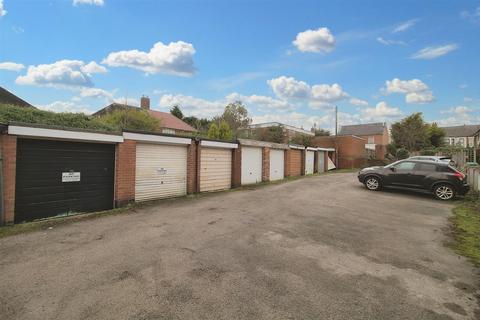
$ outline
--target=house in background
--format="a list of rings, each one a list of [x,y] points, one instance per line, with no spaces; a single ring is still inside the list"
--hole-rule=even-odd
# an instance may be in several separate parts
[[[239,129],[246,133],[248,137],[254,137],[257,130],[264,130],[266,131],[273,127],[282,127],[284,134],[284,139],[283,143],[287,143],[295,136],[299,134],[310,136],[314,136],[315,134],[309,130],[305,130],[302,128],[298,128],[290,125],[284,124],[277,122],[268,122],[266,123],[252,124],[245,128]]]
[[[4,104],[13,105],[20,107],[29,108],[35,108],[34,106],[15,95],[9,91],[2,87],[0,87],[0,104]]]
[[[445,139],[446,145],[466,147],[480,147],[480,125],[463,125],[459,126],[442,127],[446,134]]]
[[[366,139],[368,145],[387,145],[390,143],[390,139],[388,127],[386,123],[369,123],[365,124],[361,124],[341,126],[338,136],[352,135]]]
[[[124,104],[117,103],[113,103],[102,109],[94,113],[93,116],[100,116],[116,110],[120,110],[129,108],[131,109],[138,110],[142,109],[147,110],[150,115],[160,120],[161,124],[160,132],[167,134],[192,134],[197,132],[197,130],[185,122],[169,113],[150,109],[150,97],[142,96],[140,102],[140,108],[135,106]]]

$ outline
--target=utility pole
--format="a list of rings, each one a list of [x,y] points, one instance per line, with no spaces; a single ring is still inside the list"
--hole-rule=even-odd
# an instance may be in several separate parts
[[[338,132],[338,108],[336,104],[335,106],[335,165],[338,169],[338,138],[337,140]]]

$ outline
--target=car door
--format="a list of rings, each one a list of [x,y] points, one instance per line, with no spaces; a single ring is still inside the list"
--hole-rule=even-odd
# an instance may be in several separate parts
[[[408,187],[412,187],[415,182],[413,178],[413,171],[416,164],[415,162],[407,161],[402,162],[398,163],[393,166],[389,167],[390,171],[388,175],[388,181],[390,185],[395,186]]]
[[[412,174],[412,182],[416,188],[429,189],[432,184],[436,178],[437,174],[437,165],[433,163],[424,163],[420,162],[416,164]]]

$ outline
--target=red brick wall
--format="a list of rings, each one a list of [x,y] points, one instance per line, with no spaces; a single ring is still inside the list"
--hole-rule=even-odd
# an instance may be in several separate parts
[[[322,137],[315,137],[313,141],[314,145],[318,147],[331,148],[337,149],[338,153],[338,162],[337,167],[341,169],[344,168],[354,168],[358,167],[363,166],[367,157],[365,146],[367,140],[365,139],[353,136],[340,136],[336,138],[332,136],[324,136]],[[331,159],[334,161],[336,159]]]
[[[302,159],[303,159],[302,150],[294,149],[287,149],[285,153],[286,156],[285,161],[285,175],[286,177],[295,176],[300,176],[302,173],[302,166],[303,168]]]
[[[270,181],[270,148],[266,147],[263,147],[262,150],[262,180],[263,182],[267,182]]]
[[[15,198],[16,170],[17,136],[2,135],[1,140],[3,172],[3,194],[4,224],[10,224],[14,222]]]
[[[241,151],[242,153],[241,145],[238,145],[238,148],[232,150],[232,188],[240,187],[241,185],[241,168],[242,164],[241,157]]]
[[[124,142],[117,144],[116,151],[115,185],[115,206],[118,207],[124,206],[135,200],[135,185],[136,163],[136,141],[132,140],[124,140]]]
[[[197,177],[198,179],[197,170],[197,143],[196,141],[192,140],[191,144],[187,147],[187,194],[197,193]]]

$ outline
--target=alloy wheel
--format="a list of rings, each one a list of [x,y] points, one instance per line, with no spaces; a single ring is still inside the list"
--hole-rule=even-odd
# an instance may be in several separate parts
[[[379,183],[378,179],[374,178],[370,178],[366,180],[366,185],[369,190],[377,190],[379,187]]]
[[[451,187],[443,185],[439,187],[438,187],[435,192],[437,197],[443,200],[449,200],[453,197],[454,193]]]

